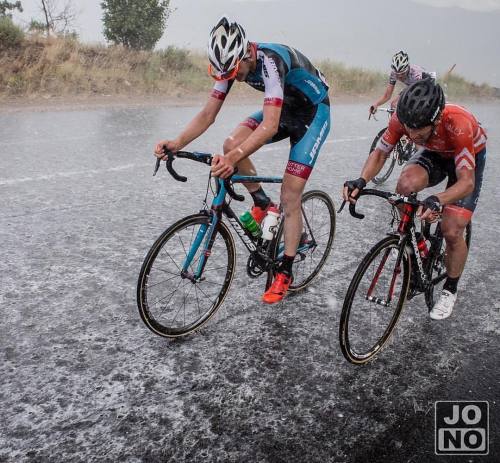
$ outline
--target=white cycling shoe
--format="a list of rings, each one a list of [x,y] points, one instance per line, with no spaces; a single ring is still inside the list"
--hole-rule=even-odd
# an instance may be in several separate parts
[[[455,303],[457,298],[457,293],[454,294],[447,290],[443,290],[439,299],[429,313],[430,318],[434,320],[442,320],[447,318],[451,315]]]

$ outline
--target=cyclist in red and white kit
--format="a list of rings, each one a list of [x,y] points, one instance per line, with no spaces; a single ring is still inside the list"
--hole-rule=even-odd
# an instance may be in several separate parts
[[[370,114],[375,113],[379,107],[391,99],[397,82],[402,82],[404,85],[408,86],[422,79],[429,78],[436,79],[436,72],[427,72],[420,66],[414,64],[410,64],[408,54],[401,50],[393,56],[391,64],[391,71],[388,84],[385,92],[383,96],[370,106],[369,111]],[[392,107],[396,107],[397,99],[390,103]]]
[[[486,158],[486,133],[474,116],[464,108],[453,104],[445,104],[443,89],[431,79],[424,79],[413,84],[403,91],[397,105],[397,110],[391,118],[388,128],[367,160],[358,179],[345,182],[343,194],[344,199],[354,202],[358,193],[382,168],[390,152],[402,136],[406,136],[424,149],[411,158],[404,168],[398,180],[396,192],[405,195],[436,185],[448,177],[447,187],[443,192],[427,197],[417,214],[423,220],[434,222],[442,214],[441,230],[446,241],[447,250],[445,263],[448,276],[444,284],[441,296],[430,312],[430,318],[440,320],[450,316],[457,298],[457,285],[466,261],[468,251],[464,237],[464,231],[474,212],[480,194]]]

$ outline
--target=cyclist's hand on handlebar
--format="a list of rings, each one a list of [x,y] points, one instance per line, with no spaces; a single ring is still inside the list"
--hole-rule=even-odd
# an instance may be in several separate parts
[[[425,221],[432,223],[438,220],[441,214],[443,208],[439,200],[435,195],[431,195],[424,200],[422,205],[418,208],[417,212],[417,216],[420,220]]]
[[[357,203],[355,198],[359,193],[359,192],[366,187],[366,181],[361,177],[355,180],[349,180],[344,183],[343,196],[344,200],[348,201],[353,204]]]
[[[225,179],[231,176],[234,172],[235,168],[233,164],[228,157],[221,155],[214,155],[212,159],[211,170],[213,175],[220,178]]]
[[[378,108],[377,105],[371,105],[369,108],[369,117],[375,114]]]
[[[154,153],[156,157],[163,160],[166,159],[165,156],[165,150],[171,151],[175,153],[175,152],[179,151],[180,147],[174,140],[162,140],[155,145],[155,148]]]

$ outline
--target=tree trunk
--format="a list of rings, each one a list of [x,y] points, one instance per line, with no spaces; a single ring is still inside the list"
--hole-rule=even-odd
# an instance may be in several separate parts
[[[50,24],[48,12],[46,2],[45,0],[41,0],[43,10],[45,17],[47,34],[47,38],[49,38],[50,34]]]

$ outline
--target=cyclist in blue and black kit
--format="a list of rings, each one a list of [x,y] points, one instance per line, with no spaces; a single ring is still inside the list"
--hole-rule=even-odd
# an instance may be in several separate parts
[[[236,166],[242,175],[256,175],[256,170],[249,157],[265,144],[289,138],[291,149],[283,180],[280,199],[285,215],[285,256],[273,283],[263,296],[263,302],[275,303],[283,299],[293,278],[292,267],[302,230],[301,197],[306,183],[316,161],[321,147],[330,130],[330,107],[328,95],[328,86],[323,76],[303,54],[293,48],[277,44],[248,42],[243,27],[223,16],[210,33],[208,49],[209,73],[216,81],[208,102],[175,140],[163,140],[157,144],[155,152],[158,157],[163,157],[165,147],[175,153],[205,132],[214,121],[228,93],[236,80],[243,82],[264,93],[263,109],[253,114],[240,124],[225,141],[223,147],[224,155],[213,156],[212,171],[215,176],[226,178],[232,175]],[[245,184],[255,203],[250,212],[257,222],[261,222],[272,202],[259,183]]]

